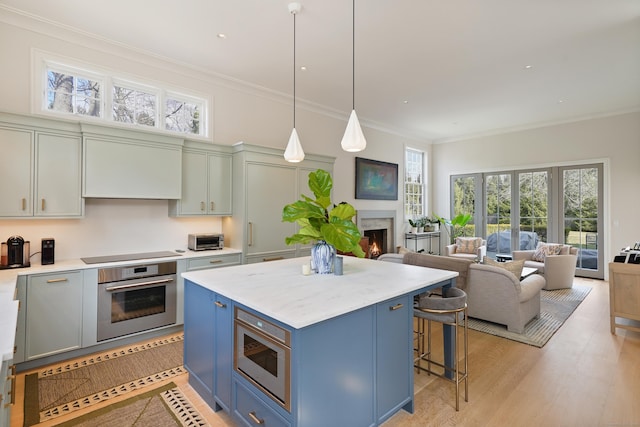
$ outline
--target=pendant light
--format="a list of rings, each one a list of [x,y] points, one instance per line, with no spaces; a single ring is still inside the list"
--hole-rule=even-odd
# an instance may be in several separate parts
[[[300,12],[301,8],[301,3],[293,2],[288,5],[289,11],[293,16],[293,129],[288,142],[284,155],[285,160],[294,163],[301,162],[304,158],[305,155],[303,150],[295,127],[296,101],[296,46],[295,41],[296,37],[296,14]]]
[[[366,141],[355,110],[355,0],[353,0],[352,31],[352,48],[353,52],[352,57],[352,101],[353,99],[352,109],[343,138],[342,137],[341,145],[343,149],[348,152],[356,152],[364,150],[366,147]]]

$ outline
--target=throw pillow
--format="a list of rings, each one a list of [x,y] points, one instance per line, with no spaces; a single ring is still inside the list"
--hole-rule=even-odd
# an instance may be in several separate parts
[[[411,250],[404,247],[399,247],[398,249],[398,253],[400,254],[404,254],[413,252],[415,251],[411,251]]]
[[[562,248],[562,244],[553,244],[549,243],[539,242],[533,255],[532,260],[540,262],[544,262],[545,257],[551,255],[558,255]]]
[[[497,267],[502,268],[512,273],[516,278],[519,281],[522,274],[522,268],[523,270],[525,260],[520,260],[505,262],[499,262],[495,261],[491,258],[485,257],[485,264],[488,265]]]
[[[482,243],[482,239],[478,237],[457,237],[455,242],[456,246],[456,252],[459,253],[476,254],[478,249]]]

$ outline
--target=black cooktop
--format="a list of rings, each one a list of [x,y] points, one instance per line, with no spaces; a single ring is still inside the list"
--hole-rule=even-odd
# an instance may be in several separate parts
[[[160,251],[158,252],[137,253],[131,254],[126,254],[105,256],[93,257],[81,258],[81,260],[87,264],[93,264],[115,262],[129,261],[142,259],[146,259],[181,256],[180,254],[172,251]]]

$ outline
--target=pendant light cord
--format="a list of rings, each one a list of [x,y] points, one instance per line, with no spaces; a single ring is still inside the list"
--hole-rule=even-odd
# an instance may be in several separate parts
[[[293,53],[293,127],[295,130],[296,120],[296,12],[293,12]]]
[[[352,63],[352,109],[355,110],[355,0],[353,0],[352,5]]]

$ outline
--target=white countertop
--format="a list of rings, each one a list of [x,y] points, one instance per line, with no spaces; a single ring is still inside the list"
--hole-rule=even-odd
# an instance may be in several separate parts
[[[187,250],[182,253],[176,252],[175,257],[168,257],[95,264],[86,264],[80,259],[73,259],[57,261],[51,265],[42,265],[38,263],[32,263],[31,267],[12,269],[0,270],[0,353],[5,361],[13,356],[18,308],[18,301],[14,301],[17,280],[18,276],[74,270],[99,268],[117,265],[133,265],[161,260],[166,261],[213,256],[221,256],[231,254],[240,254],[241,250],[226,248],[221,250],[209,251],[193,251]]]
[[[15,337],[15,333],[17,322],[18,306],[19,302],[15,300],[0,300],[0,354],[2,358],[2,361],[8,360],[13,358],[13,353]],[[13,333],[8,333],[8,331],[13,331]]]
[[[183,273],[183,277],[224,296],[292,327],[298,329],[377,303],[397,297],[458,276],[456,272],[428,268],[424,267],[344,256],[343,276],[314,274],[307,276],[302,275],[302,265],[309,262],[309,257],[305,257],[227,267],[223,269],[207,270]]]

